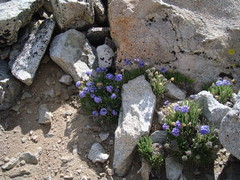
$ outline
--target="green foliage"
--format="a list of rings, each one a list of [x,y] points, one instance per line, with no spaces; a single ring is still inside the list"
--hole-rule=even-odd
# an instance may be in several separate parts
[[[206,163],[212,159],[215,152],[218,147],[218,136],[214,133],[213,129],[210,129],[208,125],[204,125],[204,123],[200,116],[202,111],[199,105],[193,101],[187,100],[179,104],[168,106],[166,112],[166,123],[163,124],[163,128],[168,132],[167,144],[170,144],[170,148],[168,150],[169,153],[173,155],[179,160],[184,162],[186,161],[198,165]]]
[[[166,72],[165,76],[169,81],[172,77],[174,79],[174,83],[179,85],[180,84],[191,84],[195,81],[194,80],[187,77],[183,74],[179,72],[168,72],[170,71]]]
[[[220,102],[224,104],[229,100],[232,95],[233,91],[233,90],[232,86],[231,86],[229,81],[223,80],[224,81],[218,80],[215,85],[215,83],[211,84],[213,85],[209,88],[209,92]]]
[[[163,75],[157,70],[155,68],[151,68],[151,69],[146,70],[146,73],[148,81],[149,81],[154,93],[154,94],[158,95],[162,95],[165,92],[166,88],[165,86],[167,81]]]
[[[152,145],[153,142],[151,138],[147,136],[145,136],[141,138],[137,145],[138,147],[138,151],[141,156],[153,167],[159,167],[164,163],[164,159],[163,155],[159,152],[158,153],[154,152]]]

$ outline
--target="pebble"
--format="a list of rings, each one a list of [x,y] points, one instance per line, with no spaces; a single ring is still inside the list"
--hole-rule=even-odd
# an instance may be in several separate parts
[[[101,141],[105,141],[109,136],[109,133],[105,132],[101,132],[99,135],[99,136],[101,140]]]
[[[9,162],[10,158],[9,157],[5,157],[4,160],[4,162]]]
[[[86,176],[84,176],[80,179],[83,180],[88,180]]]
[[[24,166],[26,164],[25,160],[21,160],[20,163],[21,166]]]
[[[21,140],[22,143],[25,143],[27,140],[26,136],[25,138],[24,136]]]
[[[36,143],[38,142],[38,137],[39,136],[35,135],[33,136],[32,137],[32,141]]]
[[[33,131],[32,130],[29,132],[29,136],[32,136],[33,135]]]
[[[106,170],[109,176],[113,176],[114,174],[114,170],[110,168],[106,168],[108,169]]]

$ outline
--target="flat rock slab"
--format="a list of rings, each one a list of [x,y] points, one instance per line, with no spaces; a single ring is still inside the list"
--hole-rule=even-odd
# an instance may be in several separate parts
[[[4,46],[11,45],[17,41],[18,32],[20,28],[24,26],[31,20],[32,16],[42,5],[44,0],[12,0],[6,1],[8,0],[4,1],[0,1],[0,46]]]
[[[156,102],[156,98],[152,91],[150,84],[146,81],[144,76],[140,76],[136,78],[123,85],[122,100],[122,112],[119,118],[118,126],[115,132],[114,157],[113,162],[113,166],[117,175],[124,176],[129,168],[132,162],[133,151],[141,137],[148,134],[151,126],[152,120],[153,115]]]
[[[100,162],[104,163],[109,157],[109,155],[105,153],[105,151],[101,145],[100,143],[94,143],[91,148],[89,152],[88,157],[93,163]]]
[[[18,79],[27,85],[30,86],[33,82],[34,77],[39,65],[42,58],[47,48],[49,43],[55,26],[55,22],[51,19],[49,19],[42,22],[40,21],[37,22],[33,31],[30,35],[28,40],[24,46],[23,50],[14,62],[11,70],[13,75]]]
[[[60,34],[55,37],[51,44],[50,51],[50,56],[52,60],[62,68],[65,72],[73,77],[74,81],[78,81],[81,79],[88,79],[88,76],[86,75],[86,71],[90,71],[90,68],[92,68],[95,66],[96,60],[95,52],[95,48],[91,46],[84,34],[74,29],[70,29],[70,30]]]

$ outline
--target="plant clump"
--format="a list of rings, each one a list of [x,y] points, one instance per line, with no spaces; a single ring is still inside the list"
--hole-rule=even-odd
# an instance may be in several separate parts
[[[198,165],[208,162],[213,159],[217,149],[218,149],[218,136],[214,130],[209,127],[201,118],[202,110],[198,104],[191,100],[186,100],[175,104],[167,105],[166,110],[166,122],[162,125],[162,129],[168,132],[166,144],[164,146],[169,154],[176,157],[180,161],[185,162],[189,162]]]
[[[224,79],[220,79],[214,83],[213,82],[210,88],[209,87],[209,91],[220,103],[224,104],[229,100],[232,95],[233,91],[233,88],[230,81]]]

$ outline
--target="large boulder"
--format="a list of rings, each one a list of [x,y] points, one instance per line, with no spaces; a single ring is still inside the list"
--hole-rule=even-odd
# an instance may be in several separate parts
[[[11,45],[17,41],[18,32],[20,28],[25,26],[31,19],[34,13],[35,12],[42,6],[43,2],[43,0],[0,0],[0,46],[2,46]]]
[[[111,0],[109,6],[109,20],[111,31],[111,35],[118,47],[118,53],[117,58],[118,60],[134,58],[139,58],[147,61],[150,63],[167,63],[174,67],[179,71],[195,80],[196,86],[193,87],[199,90],[202,84],[216,80],[217,77],[220,73],[231,74],[235,79],[240,80],[240,73],[239,68],[240,62],[238,57],[240,53],[239,49],[240,43],[239,39],[240,35],[240,5],[239,1],[233,0],[206,1],[180,0],[132,0]]]
[[[95,54],[96,52],[95,48],[91,46],[84,34],[76,30],[72,29],[69,30],[56,36],[52,42],[50,48],[50,55],[51,59],[63,69],[66,73],[71,75],[74,79],[75,81],[79,81],[81,79],[87,79],[87,77],[85,73],[91,69],[91,68],[96,67],[96,63],[97,63]]]
[[[156,98],[152,91],[150,84],[145,80],[144,76],[140,76],[130,81],[127,84],[123,85],[122,100],[122,112],[119,117],[118,127],[115,132],[114,157],[113,162],[113,166],[118,176],[124,176],[129,168],[131,164],[133,155],[133,151],[141,137],[148,134],[151,127],[152,119],[156,102]]]
[[[59,27],[64,30],[72,28],[76,28],[81,29],[85,28],[93,24],[94,22],[94,6],[93,1],[86,1],[80,0],[82,1],[72,0],[51,0],[52,5],[53,9],[53,13],[56,21]]]
[[[18,79],[24,83],[29,86],[33,83],[33,79],[37,70],[41,60],[44,55],[50,41],[55,26],[55,22],[51,19],[49,19],[42,22],[40,21],[36,22],[35,26],[32,32],[30,33],[29,38],[17,58],[14,62],[11,70],[13,75]]]
[[[194,100],[200,104],[203,110],[203,115],[209,122],[212,125],[216,128],[219,128],[222,120],[225,115],[232,109],[227,106],[222,104],[217,101],[210,92],[205,91],[201,91],[201,92],[197,94]]]
[[[11,107],[16,101],[20,95],[21,93],[22,87],[22,83],[17,80],[9,73],[7,72],[9,71],[7,63],[4,61],[0,60],[0,111],[3,110],[5,110]]]

